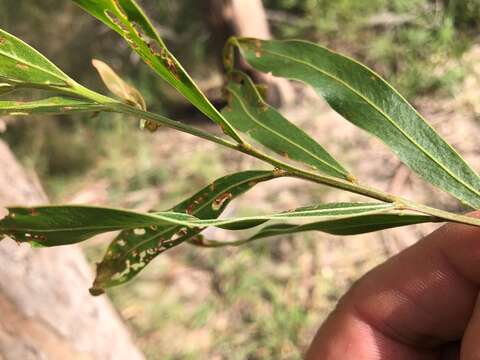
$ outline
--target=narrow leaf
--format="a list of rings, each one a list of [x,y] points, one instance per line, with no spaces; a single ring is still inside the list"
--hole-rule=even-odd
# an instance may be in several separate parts
[[[9,214],[0,221],[0,233],[4,234],[19,242],[35,242],[47,247],[72,244],[80,242],[99,234],[119,230],[141,228],[153,225],[164,226],[171,224],[174,219],[163,220],[152,215],[123,210],[84,206],[45,206],[32,208],[16,207],[8,208]]]
[[[377,74],[363,65],[349,58],[312,43],[297,40],[285,41],[264,41],[253,39],[233,39],[229,44],[239,46],[248,63],[258,70],[272,73],[273,75],[301,81],[310,85],[340,114],[352,123],[376,136],[386,143],[406,165],[432,184],[450,193],[466,204],[476,208],[480,208],[479,176],[449,144],[445,142],[425,120],[396,90]]]
[[[316,218],[320,218],[324,220],[331,220],[346,217],[350,218],[362,214],[383,213],[395,210],[395,205],[391,203],[334,203],[332,204],[325,204],[308,207],[304,207],[276,214],[265,215],[224,219],[217,219],[197,220],[191,219],[186,221],[192,226],[213,226],[226,229],[235,230],[239,230],[248,229],[260,225],[269,221],[281,221],[304,220],[310,220]],[[166,218],[175,217],[175,215],[170,213],[160,213]]]
[[[57,114],[61,113],[84,112],[94,112],[106,110],[105,106],[96,103],[92,101],[75,99],[66,97],[53,97],[51,98],[35,101],[24,102],[18,101],[0,101],[0,115],[24,115],[44,113],[50,113]]]
[[[123,284],[131,279],[141,271],[156,257],[167,250],[197,236],[203,230],[197,228],[191,229],[181,226],[174,225],[164,227],[152,226],[144,228],[143,231],[122,231],[109,247],[102,261],[97,267],[97,275],[93,286],[91,290],[92,294],[100,294],[106,288]],[[269,180],[274,177],[273,172],[253,171],[247,171],[220,178],[188,199],[175,206],[172,210],[177,213],[191,214],[201,219],[213,219],[218,217],[232,200],[254,187],[257,183]]]
[[[229,105],[223,112],[228,121],[237,129],[249,135],[263,145],[281,155],[296,161],[302,162],[317,170],[329,175],[346,179],[353,178],[325,149],[306,133],[285,118],[276,110],[265,102],[252,81],[248,76],[239,72],[232,73],[232,79],[227,86]]]
[[[225,132],[237,141],[241,141],[237,133],[201,91],[180,63],[167,48],[157,32],[137,3],[133,0],[73,0],[78,5],[111,28],[123,37],[137,54],[160,76],[177,90],[196,107],[208,117],[222,127]]]
[[[189,217],[184,217],[184,215],[174,212],[167,212],[155,213],[155,215],[161,217],[164,221],[181,222],[186,226],[197,227],[203,227],[212,226],[225,229],[234,230],[240,230],[252,228],[270,221],[310,220],[315,218],[330,219],[335,219],[346,216],[351,217],[361,214],[372,213],[384,213],[395,209],[395,204],[389,203],[336,203],[330,204],[299,208],[285,212],[274,214],[245,217],[218,219],[200,219]]]
[[[206,189],[196,195],[195,200],[190,199],[188,203],[182,203],[169,212],[141,213],[126,210],[83,206],[51,206],[28,208],[16,207],[8,208],[9,215],[0,221],[0,233],[7,235],[20,242],[29,242],[34,241],[46,247],[77,243],[99,234],[119,230],[127,230],[154,227],[178,227],[197,230],[210,226],[233,230],[248,229],[272,220],[309,220],[317,218],[328,219],[335,219],[339,217],[370,213],[387,212],[395,209],[395,205],[390,203],[351,204],[344,203],[301,208],[291,211],[268,215],[222,219],[216,219],[224,207],[234,196],[234,191],[238,194],[243,193],[259,181],[264,181],[270,179],[274,176],[271,171],[246,182],[227,184],[228,191],[222,187],[215,190]],[[202,218],[192,215],[195,206],[205,214]],[[206,215],[216,215],[211,217]]]
[[[74,82],[57,67],[41,54],[23,41],[8,33],[0,29],[0,81],[20,85],[28,85],[42,87],[68,87]]]
[[[393,228],[429,222],[435,222],[440,221],[433,217],[425,215],[405,215],[401,213],[392,213],[388,214],[374,214],[345,216],[334,219],[329,219],[301,225],[287,224],[277,224],[266,226],[254,235],[244,240],[232,241],[228,242],[224,241],[209,240],[202,237],[198,237],[189,241],[191,244],[203,247],[214,247],[237,246],[243,245],[260,239],[277,236],[315,231],[323,232],[335,235],[355,235],[378,231]]]

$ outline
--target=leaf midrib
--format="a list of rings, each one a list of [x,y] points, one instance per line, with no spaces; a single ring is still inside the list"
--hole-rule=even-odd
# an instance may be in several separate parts
[[[66,107],[75,107],[74,111],[75,110],[101,109],[105,108],[105,106],[92,101],[93,102],[78,102],[74,101],[70,102],[66,102],[62,104],[56,104],[53,102],[45,102],[45,100],[37,101],[26,102],[22,104],[18,105],[15,101],[0,101],[0,111],[5,110],[36,110],[34,109],[47,110],[62,109]],[[51,98],[54,99],[64,99],[62,98]]]
[[[315,159],[337,172],[346,176],[347,174],[346,172],[339,169],[329,163],[303,147],[297,143],[292,141],[288,138],[279,133],[275,130],[271,128],[266,126],[260,122],[251,114],[239,95],[234,90],[231,89],[229,90],[239,102],[242,108],[247,115],[257,124],[261,127],[273,133],[287,142],[303,151]],[[267,104],[270,110],[272,108]]]
[[[11,232],[19,233],[17,232],[28,233],[54,233],[67,232],[88,231],[92,231],[112,229],[109,231],[115,231],[121,229],[121,227],[103,226],[92,226],[90,227],[86,227],[66,228],[44,229],[18,228],[13,229],[11,228],[0,228],[0,232],[6,232],[8,236],[8,232],[13,233]],[[138,226],[142,226],[145,224],[140,224]],[[136,226],[133,226],[129,228],[135,228]]]
[[[319,221],[317,222],[300,225],[296,225],[292,224],[290,228],[284,229],[272,229],[267,227],[263,229],[258,233],[245,241],[245,243],[257,240],[262,238],[282,235],[301,232],[314,231],[321,231],[326,232],[323,230],[318,230],[314,229],[306,230],[301,230],[301,228],[306,226],[310,226],[314,224],[320,224],[325,222],[332,221],[348,219],[356,219],[373,215],[386,215],[390,213],[384,211],[389,209],[378,209],[358,214],[353,214],[350,216],[347,214],[341,218],[330,220]],[[238,241],[233,241],[229,245],[229,242],[225,242],[225,246],[231,245],[237,243],[242,242],[242,240]],[[342,223],[338,228],[350,228],[354,227],[353,225],[345,226],[344,227]],[[399,218],[402,215],[398,215]]]
[[[374,222],[366,224],[365,225],[369,226],[388,225],[392,224],[396,225],[401,224],[407,225],[412,224],[418,224],[418,222],[411,223],[404,220],[401,215],[397,215],[397,218],[392,219],[392,221],[388,221]],[[277,232],[279,233],[272,236],[284,235],[284,231],[292,232],[307,226],[311,226],[317,223],[322,223],[320,222],[316,222],[314,223],[298,225],[292,225],[292,227],[287,229],[282,229],[278,230],[274,229],[265,229],[265,233],[271,232],[272,233]],[[346,229],[355,228],[359,224],[342,224],[344,223],[332,226],[328,229]],[[388,213],[384,214],[379,213],[375,213],[365,213],[355,217],[360,218],[373,215],[388,215]],[[420,221],[430,222],[433,220],[426,217],[424,220],[420,218]],[[309,231],[324,231],[320,230],[313,229]],[[307,231],[305,230],[299,230],[302,231]]]
[[[252,221],[260,221],[281,220],[296,219],[304,217],[311,217],[322,216],[322,214],[327,214],[324,216],[342,216],[357,215],[354,213],[348,213],[336,215],[335,213],[351,210],[351,211],[362,210],[383,211],[388,209],[392,210],[396,207],[392,204],[379,204],[377,205],[349,206],[330,209],[324,209],[312,210],[289,213],[274,214],[271,216],[256,216],[233,219],[226,219],[222,221],[212,219],[210,223],[216,225],[210,225],[208,219],[196,224],[210,226],[220,226]],[[368,214],[368,211],[364,212]],[[192,224],[195,224],[195,220]]]
[[[327,76],[338,82],[358,96],[371,106],[384,117],[396,128],[413,144],[418,148],[429,158],[437,164],[451,177],[456,181],[464,186],[472,192],[480,197],[480,192],[475,189],[470,185],[466,183],[461,179],[457,178],[450,170],[441,163],[413,139],[400,127],[396,123],[392,118],[368,98],[354,88],[349,85],[345,82],[334,75],[314,65],[302,60],[294,58],[290,56],[278,53],[274,51],[262,49],[262,52],[271,54],[277,56],[286,58],[290,60],[304,65],[310,67]]]
[[[266,221],[284,219],[321,216],[323,214],[334,216],[348,216],[353,214],[334,215],[336,213],[348,210],[355,211],[364,210],[381,211],[389,209],[394,209],[394,205],[390,204],[374,204],[368,205],[364,204],[360,204],[356,206],[348,206],[332,208],[306,210],[297,212],[274,214],[271,216],[255,216],[239,218],[234,218],[226,219],[222,221],[218,219],[208,219],[196,221],[195,220],[188,224],[187,223],[168,216],[168,213],[157,213],[148,217],[150,217],[172,222],[177,222],[177,225],[170,226],[169,230],[175,227],[182,226],[187,226],[191,224],[201,227],[210,226],[220,226],[251,221]],[[37,233],[57,233],[64,232],[93,231],[111,229],[111,231],[119,230],[116,226],[91,226],[89,227],[82,227],[38,230],[29,228],[16,228],[14,232]],[[126,230],[138,227],[143,227],[146,223],[137,223],[124,229]],[[210,202],[205,202],[203,206],[198,208],[196,212],[205,208]],[[238,185],[238,184],[226,188],[225,192]],[[0,228],[3,231],[12,231],[5,228]],[[155,223],[146,225],[154,225]]]
[[[18,58],[10,53],[6,53],[6,52],[0,50],[0,55],[13,60],[18,63],[21,63],[25,65],[50,75],[62,81],[63,85],[69,86],[68,85],[68,83],[67,83],[65,78],[60,77],[60,75],[53,72],[49,70],[47,70],[37,65],[23,59]],[[53,84],[51,85],[55,85],[59,86],[59,84]]]

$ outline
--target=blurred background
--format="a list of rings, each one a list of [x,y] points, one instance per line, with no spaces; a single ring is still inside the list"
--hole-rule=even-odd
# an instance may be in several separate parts
[[[201,250],[184,245],[159,257],[133,282],[108,293],[148,359],[298,359],[324,317],[331,311],[339,297],[360,275],[432,229],[429,225],[347,238],[309,234],[264,240],[239,249]],[[272,37],[307,39],[349,55],[369,65],[399,89],[466,158],[475,168],[480,169],[478,138],[480,115],[480,0],[264,0],[262,14],[249,14],[252,24],[255,16],[265,14]],[[73,117],[0,118],[5,131],[1,134],[27,169],[37,174],[53,203],[79,203],[142,209],[166,209],[222,175],[239,170],[265,168],[260,162],[165,128],[153,134],[141,131],[136,120],[109,114],[92,117],[81,115]],[[145,66],[115,34],[67,0],[0,0],[0,26],[30,43],[78,81],[98,91],[106,92],[91,65],[92,57],[106,61],[145,95],[149,109],[211,130],[218,131]],[[323,144],[362,181],[388,191],[451,210],[461,210],[455,201],[427,186],[400,163],[379,141],[368,137],[337,115],[308,89],[298,84],[290,84],[281,100],[282,112]],[[222,11],[222,1],[172,0],[141,1],[171,49],[216,104],[222,105],[221,91],[223,80],[220,56],[224,41],[235,29]],[[321,202],[360,199],[354,196],[295,180],[283,179],[258,187],[233,204],[227,212],[243,215],[277,211]],[[82,246],[92,263],[100,259],[108,242],[108,235],[88,242]],[[212,235],[230,241],[233,235],[215,230]]]

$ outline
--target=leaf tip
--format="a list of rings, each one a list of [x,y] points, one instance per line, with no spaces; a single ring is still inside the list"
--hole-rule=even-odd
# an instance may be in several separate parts
[[[94,287],[94,286],[89,289],[89,293],[93,296],[100,296],[104,294],[105,294],[105,290],[101,288]]]
[[[100,60],[93,58],[92,58],[91,63],[95,68],[99,68],[97,67],[101,66],[102,62]]]

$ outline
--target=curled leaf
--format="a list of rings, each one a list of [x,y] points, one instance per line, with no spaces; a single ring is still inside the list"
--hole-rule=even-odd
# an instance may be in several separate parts
[[[125,82],[110,66],[103,62],[96,59],[92,59],[92,64],[98,72],[102,80],[105,85],[112,93],[120,98],[130,105],[133,105],[142,110],[146,111],[146,104],[144,99],[140,92],[134,87]]]
[[[390,213],[383,213],[348,215],[341,215],[337,217],[300,225],[290,224],[275,224],[266,226],[254,235],[245,239],[234,241],[221,241],[202,238],[198,238],[188,241],[193,245],[213,248],[231,246],[241,246],[260,239],[312,231],[344,236],[361,234],[399,227],[430,222],[442,221],[432,216],[397,213],[393,211]]]
[[[141,110],[146,111],[147,109],[146,103],[139,90],[125,81],[107,64],[97,59],[93,59],[92,64],[96,69],[106,87],[115,95],[121,99],[127,104],[135,106]],[[159,124],[150,120],[140,119],[140,125],[141,129],[147,129],[153,132],[160,128]]]

